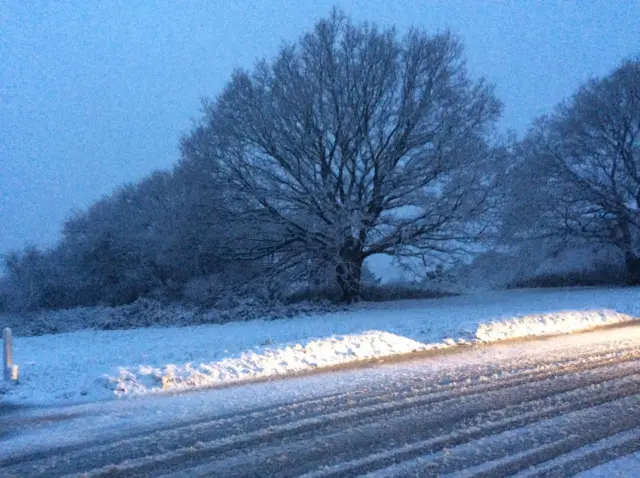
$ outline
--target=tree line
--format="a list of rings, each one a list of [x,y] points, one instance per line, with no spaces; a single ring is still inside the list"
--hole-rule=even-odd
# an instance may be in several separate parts
[[[32,247],[5,256],[6,275],[0,286],[0,306],[14,310],[128,303],[148,294],[179,300],[188,296],[286,298],[301,290],[335,289],[343,302],[358,300],[367,258],[381,253],[432,271],[485,250],[505,250],[513,254],[529,247],[565,248],[586,245],[614,247],[626,265],[621,281],[640,285],[640,58],[626,60],[605,78],[592,79],[548,115],[535,119],[522,140],[497,132],[502,106],[491,84],[468,73],[461,41],[451,32],[432,35],[417,27],[400,36],[394,29],[356,23],[337,10],[294,43],[283,45],[275,58],[258,62],[253,68],[236,70],[219,96],[203,101],[201,119],[181,141],[181,158],[171,172],[157,172],[135,184],[124,186],[65,221],[60,242],[48,251]]]

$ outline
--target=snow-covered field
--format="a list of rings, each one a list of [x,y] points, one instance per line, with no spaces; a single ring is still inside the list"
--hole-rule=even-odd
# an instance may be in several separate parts
[[[406,301],[378,304],[361,304],[346,312],[278,320],[261,320],[191,327],[153,328],[113,331],[87,331],[32,337],[16,337],[14,341],[14,359],[20,368],[20,383],[6,390],[3,400],[20,403],[57,404],[91,401],[124,396],[195,389],[279,376],[387,356],[472,343],[484,343],[507,339],[564,333],[633,320],[640,317],[640,288],[597,289],[514,291],[496,292],[420,301]]]

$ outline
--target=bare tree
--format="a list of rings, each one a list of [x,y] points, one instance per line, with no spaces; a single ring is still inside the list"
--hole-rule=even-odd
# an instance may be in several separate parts
[[[509,221],[512,229],[518,228],[521,235],[531,237],[536,236],[585,243],[608,244],[619,248],[625,259],[629,282],[640,284],[640,255],[638,247],[640,222],[640,60],[625,62],[606,78],[590,80],[568,101],[561,104],[551,116],[538,119],[521,145],[520,154],[522,163],[516,171]]]
[[[276,268],[293,268],[312,257],[315,263],[331,264],[346,301],[357,299],[363,261],[373,254],[389,254],[401,257],[446,258],[480,236],[484,228],[480,220],[491,203],[491,190],[497,174],[496,151],[489,141],[502,108],[488,83],[471,79],[463,61],[461,43],[449,33],[430,36],[421,30],[411,30],[400,40],[393,29],[382,30],[371,24],[356,25],[338,11],[319,23],[295,44],[283,46],[274,61],[260,61],[251,72],[237,70],[218,100],[205,102],[203,122],[183,141],[183,155],[189,159],[215,164],[216,173],[227,186],[227,193],[239,207],[228,220],[252,224],[255,232],[242,250],[231,246],[230,253],[246,258],[273,257]]]

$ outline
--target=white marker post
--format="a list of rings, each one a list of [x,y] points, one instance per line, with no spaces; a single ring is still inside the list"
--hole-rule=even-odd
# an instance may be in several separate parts
[[[12,332],[10,328],[4,328],[2,333],[3,343],[3,352],[4,374],[4,381],[18,381],[18,366],[13,364],[12,336]]]

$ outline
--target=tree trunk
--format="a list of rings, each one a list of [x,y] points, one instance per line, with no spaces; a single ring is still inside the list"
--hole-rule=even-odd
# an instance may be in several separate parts
[[[336,268],[337,281],[342,293],[342,302],[351,303],[358,301],[360,297],[360,283],[362,267],[364,261],[356,240],[350,238],[345,243],[340,250],[339,257],[339,261]]]
[[[627,275],[627,284],[632,285],[640,285],[640,258],[634,254],[627,254],[625,258],[625,262]]]
[[[337,280],[342,293],[342,301],[348,303],[353,303],[358,301],[360,297],[360,283],[362,264],[362,259],[350,262],[342,262],[337,267]]]
[[[629,222],[623,219],[620,223],[620,229],[622,233],[622,247],[625,256],[626,278],[627,285],[640,285],[640,257],[635,252],[633,238]]]

